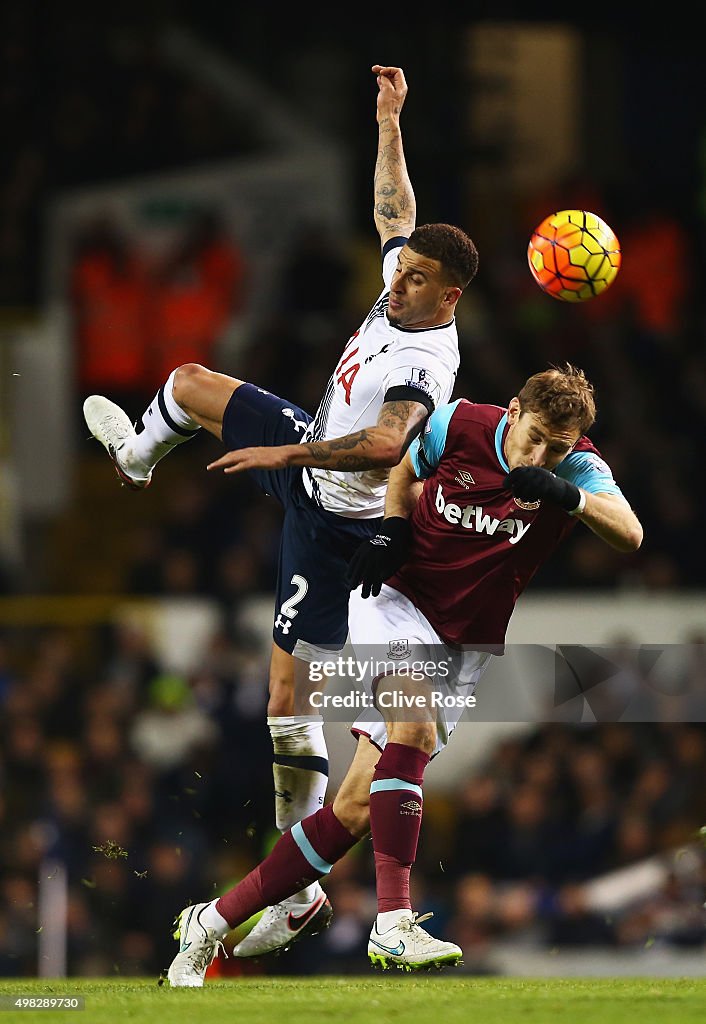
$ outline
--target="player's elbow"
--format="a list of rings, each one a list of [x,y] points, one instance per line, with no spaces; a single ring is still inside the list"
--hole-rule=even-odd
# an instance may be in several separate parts
[[[635,520],[633,523],[627,524],[626,528],[622,531],[618,548],[622,553],[634,553],[640,548],[643,540],[643,529],[639,521]]]
[[[629,552],[636,552],[641,547],[643,539],[643,527],[638,523],[631,532],[629,538]]]

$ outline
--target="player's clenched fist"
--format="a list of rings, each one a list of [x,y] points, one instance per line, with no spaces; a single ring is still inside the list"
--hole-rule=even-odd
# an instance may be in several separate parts
[[[408,89],[403,69],[396,67],[373,65],[372,70],[376,75],[379,89],[377,104],[378,121],[389,116],[398,116],[404,103]]]
[[[411,526],[408,519],[401,517],[391,517],[384,519],[378,532],[375,536],[359,545],[350,563],[347,578],[348,584],[352,590],[362,584],[361,597],[379,596],[382,584],[393,575],[406,562],[411,548],[412,540]]]
[[[512,491],[515,497],[525,501],[547,500],[559,506],[569,513],[579,511],[581,504],[581,493],[578,487],[572,483],[561,478],[541,467],[522,466],[514,469],[505,477],[505,486]]]

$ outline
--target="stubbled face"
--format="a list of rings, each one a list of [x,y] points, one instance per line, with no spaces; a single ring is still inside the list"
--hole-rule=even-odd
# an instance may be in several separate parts
[[[523,466],[535,466],[550,470],[554,469],[571,451],[582,434],[577,427],[566,431],[546,426],[537,414],[529,411],[521,412],[518,399],[513,398],[508,407],[508,422],[509,426],[504,443],[504,454],[510,470]]]
[[[436,326],[449,322],[453,318],[455,305],[461,294],[461,289],[443,283],[440,261],[420,255],[406,245],[399,252],[397,266],[391,284],[387,310],[389,322],[395,326],[422,328]]]

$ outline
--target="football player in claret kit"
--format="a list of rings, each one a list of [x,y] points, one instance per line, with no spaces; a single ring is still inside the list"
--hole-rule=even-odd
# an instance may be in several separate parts
[[[603,459],[585,433],[595,421],[594,389],[581,370],[568,364],[533,375],[506,408],[459,400],[436,412],[391,476],[386,501],[386,517],[374,543],[362,543],[351,564],[351,593],[350,634],[359,664],[365,664],[371,651],[390,650],[395,638],[406,638],[408,662],[455,666],[451,692],[472,693],[492,654],[502,652],[509,620],[524,588],[580,519],[607,544],[625,553],[639,549],[643,529]],[[464,702],[432,708],[423,720],[407,720],[379,705],[377,716],[360,716],[352,730],[383,752],[374,767],[370,789],[370,821],[376,866],[378,914],[368,945],[370,959],[385,966],[404,963],[413,938],[422,953],[436,944],[437,961],[447,962],[462,956],[459,947],[423,936],[409,901],[409,872],[414,861],[422,816],[422,778],[429,759],[443,749],[463,712]],[[396,665],[395,687],[404,688],[405,678]],[[416,816],[405,810],[412,799],[420,806]],[[431,692],[445,689],[432,681]]]
[[[623,552],[635,551],[642,541],[642,528],[601,455],[585,435],[595,418],[594,390],[582,372],[569,365],[533,375],[507,408],[459,400],[432,413],[426,433],[414,441],[401,464],[391,470],[385,505],[386,516],[375,537],[360,544],[351,562],[350,634],[359,666],[376,662],[370,651],[395,653],[394,688],[412,693],[420,687],[402,671],[403,664],[454,665],[456,693],[472,692],[493,651],[501,651],[514,605],[527,583],[579,519],[610,545]],[[170,969],[172,984],[200,984],[224,934],[259,910],[297,890],[303,880],[321,878],[358,840],[372,831],[379,911],[369,939],[368,956],[375,965],[415,970],[460,963],[462,949],[428,933],[410,903],[409,884],[423,812],[423,776],[430,759],[444,748],[463,711],[463,704],[435,708],[433,714],[409,715],[386,709],[379,697],[389,679],[378,676],[367,681],[378,702],[378,713],[365,711],[351,727],[358,740],[355,756],[333,802],[291,827],[254,871],[215,902],[226,923],[219,931],[198,918],[202,904],[197,904],[181,927],[190,945],[178,953]]]
[[[422,436],[413,444],[394,477],[395,486],[386,499],[386,516],[375,545],[360,546],[349,572],[364,584],[362,596],[379,593],[382,579],[431,619],[444,642],[501,645],[516,601],[534,574],[580,519],[600,537],[618,550],[629,551],[638,547],[642,531],[604,460],[585,433],[596,417],[593,389],[581,370],[569,366],[549,369],[530,378],[506,409],[460,399],[433,413]],[[420,479],[426,482],[417,503],[415,487]]]
[[[374,178],[374,221],[381,240],[383,288],[366,319],[347,342],[314,416],[254,385],[192,363],[176,367],[145,412],[136,430],[126,412],[102,395],[88,396],[83,413],[93,436],[105,446],[123,483],[134,490],[145,489],[159,460],[203,427],[222,441],[228,452],[209,466],[227,473],[249,471],[260,487],[282,503],[284,516],[276,589],[269,685],[268,722],[272,739],[276,825],[283,832],[324,805],[329,763],[321,716],[300,698],[307,690],[308,664],[344,646],[348,632],[347,565],[361,541],[375,534],[382,518],[388,470],[398,463],[432,411],[450,401],[460,360],[455,315],[456,303],[477,272],[478,256],[474,243],[460,228],[446,224],[416,225],[416,203],[405,162],[399,121],[408,88],[401,68],[376,65],[378,147]],[[331,920],[331,906],[316,879],[281,906],[271,906],[234,953],[244,956],[258,955],[296,939],[300,933],[317,931]],[[206,921],[219,927],[223,921],[213,909],[206,911]],[[202,984],[198,970],[183,984]]]

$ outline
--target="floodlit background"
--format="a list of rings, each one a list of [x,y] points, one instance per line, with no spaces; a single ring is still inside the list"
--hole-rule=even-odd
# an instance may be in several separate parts
[[[514,616],[509,638],[517,644],[612,644],[625,651],[620,693],[655,695],[631,715],[626,702],[602,723],[589,701],[549,721],[463,722],[450,748],[430,767],[415,884],[416,909],[435,911],[434,932],[463,945],[467,971],[486,974],[703,973],[705,852],[697,830],[706,823],[706,658],[703,440],[706,426],[706,306],[703,295],[706,146],[700,39],[651,27],[539,18],[504,4],[492,17],[355,15],[339,33],[325,19],[218,4],[50,5],[8,0],[0,18],[0,583],[0,975],[155,974],[172,960],[171,919],[182,906],[228,887],[256,863],[274,840],[266,686],[280,511],[246,479],[213,477],[204,468],[220,447],[202,435],[161,463],[148,493],[121,491],[101,447],[88,438],[80,407],[88,393],[106,393],[136,418],[175,365],[192,360],[257,383],[314,412],[337,356],[380,290],[379,246],[371,215],[376,136],[374,62],[401,64],[410,83],[402,129],[421,222],[451,221],[467,229],[480,248],[480,272],[458,308],[462,363],[455,396],[505,405],[531,373],[567,359],[583,367],[598,389],[599,418],[592,435],[646,527],[638,555],[619,556],[581,527],[532,584]],[[545,297],[530,277],[525,252],[531,231],[549,212],[566,208],[590,209],[611,223],[623,246],[623,267],[608,293],[581,307]],[[365,946],[375,907],[371,847],[365,842],[335,868],[327,885],[337,914],[330,930],[271,965],[225,964],[225,972],[328,973],[365,971]],[[332,796],[354,748],[345,723],[331,722]],[[669,648],[668,669],[653,677],[637,655],[636,644]]]

